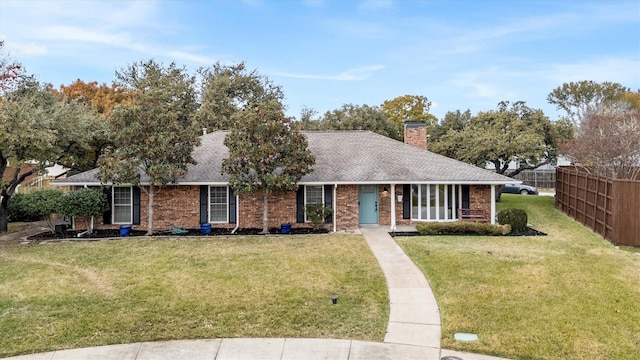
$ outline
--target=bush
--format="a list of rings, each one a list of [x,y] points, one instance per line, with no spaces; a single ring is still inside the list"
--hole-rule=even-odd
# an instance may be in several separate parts
[[[30,213],[41,217],[48,221],[46,222],[53,233],[54,229],[51,216],[56,213],[59,207],[60,201],[63,195],[59,190],[41,190],[29,194],[25,194],[24,203],[26,210]]]
[[[424,223],[420,223],[416,225],[417,230],[422,234],[438,235],[439,234],[470,234],[493,235],[505,235],[511,232],[511,227],[508,225],[496,225],[487,223],[467,222],[428,222]]]
[[[526,211],[522,209],[512,208],[500,210],[497,215],[498,222],[501,224],[510,224],[513,231],[522,231],[527,229],[528,217]]]
[[[324,223],[326,218],[332,214],[332,209],[321,204],[313,203],[315,204],[307,204],[305,207],[305,211],[307,219],[311,222],[313,228],[317,229],[321,228]]]
[[[110,208],[104,195],[101,191],[85,188],[70,192],[60,199],[59,207],[59,211],[62,215],[75,217],[79,216],[90,217],[96,216],[104,212]],[[93,232],[93,221],[91,221],[89,227],[89,232]]]
[[[10,197],[8,205],[8,222],[28,222],[40,220],[43,218],[39,213],[35,212],[28,206],[29,200],[29,194],[20,194],[15,194]]]

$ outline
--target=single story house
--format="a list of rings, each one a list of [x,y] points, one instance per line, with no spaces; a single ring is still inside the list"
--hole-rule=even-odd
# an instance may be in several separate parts
[[[269,200],[269,227],[278,227],[288,222],[294,227],[309,227],[304,211],[305,204],[320,202],[334,211],[326,221],[326,227],[334,231],[358,228],[362,224],[388,225],[394,231],[398,224],[413,224],[424,221],[459,221],[463,209],[482,214],[484,219],[493,223],[496,217],[495,202],[495,187],[518,181],[475,166],[427,151],[427,129],[425,123],[407,122],[405,126],[405,143],[368,131],[312,131],[304,132],[316,161],[312,171],[300,180],[297,191],[279,196],[271,196]],[[228,131],[216,131],[202,136],[200,145],[194,149],[193,157],[198,163],[189,167],[187,175],[176,183],[166,187],[154,197],[154,229],[161,230],[176,228],[199,228],[201,224],[209,223],[213,227],[234,229],[243,228],[262,228],[262,196],[236,196],[228,185],[228,176],[221,171],[222,160],[228,157],[228,150],[223,143]],[[147,203],[145,193],[135,186],[120,185],[102,187],[108,195],[111,209],[96,220],[96,228],[114,228],[124,224],[146,229]],[[101,187],[95,176],[98,170],[94,169],[57,182],[60,186],[85,187]],[[86,219],[76,219],[75,228],[86,228]],[[144,175],[140,186],[146,185]]]

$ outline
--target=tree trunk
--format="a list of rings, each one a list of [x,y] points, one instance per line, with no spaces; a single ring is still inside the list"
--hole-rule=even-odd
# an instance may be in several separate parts
[[[149,187],[148,196],[148,212],[147,231],[146,235],[149,236],[153,235],[153,214],[154,192],[154,185],[150,183]]]
[[[262,234],[267,234],[269,233],[268,226],[268,194],[266,190],[267,189],[264,189],[263,202],[263,229],[261,233]]]
[[[0,203],[0,233],[9,231],[8,230],[8,203],[9,197],[7,196],[2,196],[2,200]]]

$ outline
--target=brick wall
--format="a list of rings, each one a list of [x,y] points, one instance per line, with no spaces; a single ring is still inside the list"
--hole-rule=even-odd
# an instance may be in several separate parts
[[[337,220],[336,227],[338,230],[342,230],[358,228],[359,224],[358,213],[358,185],[338,185],[336,193],[336,199],[337,205],[335,208]]]
[[[291,223],[293,227],[308,227],[308,224],[296,224],[296,192],[291,192],[283,195],[270,195],[268,199],[268,227],[275,227],[279,228],[283,223]],[[263,224],[263,195],[262,192],[254,196],[241,196],[239,210],[240,228],[262,228]]]
[[[487,214],[491,214],[491,185],[472,185],[469,190],[470,202],[470,209],[483,209]]]
[[[427,149],[427,130],[426,123],[422,122],[405,122],[404,127],[404,142],[412,146],[422,149]]]

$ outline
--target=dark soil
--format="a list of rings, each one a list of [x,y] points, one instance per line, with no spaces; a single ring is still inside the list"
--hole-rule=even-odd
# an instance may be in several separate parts
[[[467,236],[546,236],[547,234],[534,229],[529,227],[525,230],[521,231],[512,231],[511,233],[504,235],[493,235],[472,233],[468,233],[464,234],[465,233],[445,234],[421,234],[418,232],[390,232],[390,236],[440,236],[444,235]]]
[[[79,238],[76,235],[84,231],[71,230],[67,230],[58,233],[44,232],[30,236],[28,239],[38,241],[67,239],[72,238],[82,240],[109,238],[141,237],[146,235],[146,230],[131,230],[130,234],[126,236],[120,236],[120,229],[97,229],[90,235],[87,234]],[[204,234],[198,229],[176,229],[172,230],[155,232],[153,236],[187,236],[206,237],[227,235],[231,235],[232,229],[228,229],[212,228],[210,233]],[[300,228],[292,228],[287,235],[294,234],[321,234],[330,232],[326,229]],[[238,229],[234,235],[260,235],[262,229],[252,228]],[[282,234],[279,228],[269,228],[270,234]]]

